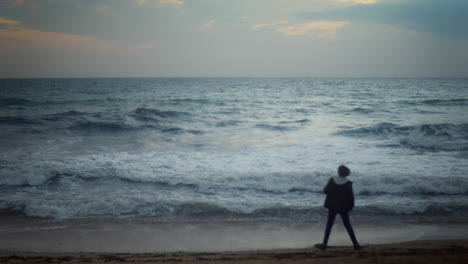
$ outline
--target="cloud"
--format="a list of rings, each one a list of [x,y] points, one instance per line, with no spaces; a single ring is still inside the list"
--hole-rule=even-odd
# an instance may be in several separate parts
[[[25,6],[28,8],[32,8],[41,6],[42,4],[46,4],[62,2],[68,2],[72,0],[0,0],[0,3],[4,2],[8,4],[13,7],[21,6]]]
[[[107,15],[111,13],[111,9],[107,6],[96,6],[94,10],[100,14],[105,15]]]
[[[265,27],[281,25],[282,24],[286,24],[289,22],[286,20],[281,20],[279,21],[270,23],[266,23],[256,24],[252,25],[252,29],[257,29]]]
[[[351,22],[345,21],[313,21],[280,28],[277,31],[286,35],[294,36],[298,36],[305,35],[309,32],[316,32],[318,37],[323,38],[331,38],[335,37],[337,30],[342,27],[350,23]]]
[[[207,28],[214,27],[216,22],[216,20],[209,20],[208,22],[203,25],[203,27]]]
[[[5,2],[8,2],[11,6],[15,6],[23,4],[25,1],[23,0],[8,0]]]
[[[10,29],[0,29],[0,40],[4,39],[7,40],[14,40],[23,43],[32,44],[36,46],[44,46],[60,44],[69,45],[76,44],[80,45],[85,44],[90,44],[98,46],[109,46],[109,42],[102,41],[86,36],[70,34],[50,32],[41,31],[33,29],[26,28],[14,29]]]
[[[20,24],[19,21],[11,20],[0,17],[0,25],[7,25],[11,26],[14,25],[18,25]]]
[[[468,17],[467,13],[468,7],[468,1],[464,0],[409,0],[405,1],[387,1],[377,2],[371,5],[347,5],[336,8],[321,11],[305,12],[299,15],[300,19],[315,20],[336,20],[359,21],[384,24],[407,29],[419,32],[424,32],[435,33],[440,35],[464,37],[468,37]]]
[[[37,3],[30,0],[29,1],[23,0],[0,0],[0,3],[3,2],[7,3],[9,6],[14,7],[27,5],[29,8],[37,6]]]
[[[125,45],[82,35],[42,31],[25,27],[18,21],[10,20],[0,17],[0,41],[3,41],[19,43],[33,47],[48,47],[52,46],[69,47],[84,47],[94,49],[116,50],[129,49],[133,50],[150,49],[156,48],[158,46],[153,43],[138,44],[132,45]],[[2,27],[2,25],[7,25]]]
[[[161,4],[169,4],[180,5],[184,4],[184,2],[180,0],[158,0],[158,2],[156,3]]]
[[[337,1],[346,3],[357,4],[374,4],[378,1],[376,0],[337,0]]]

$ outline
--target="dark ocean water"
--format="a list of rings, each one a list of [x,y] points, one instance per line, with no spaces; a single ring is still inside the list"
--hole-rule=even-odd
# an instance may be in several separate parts
[[[0,79],[0,210],[17,211],[29,216],[59,218],[92,217],[153,217],[163,219],[314,219],[323,214],[323,188],[329,177],[334,176],[338,165],[345,164],[351,168],[356,198],[356,214],[384,218],[390,216],[468,218],[468,79],[335,79],[269,78],[233,79],[214,78],[174,79]]]

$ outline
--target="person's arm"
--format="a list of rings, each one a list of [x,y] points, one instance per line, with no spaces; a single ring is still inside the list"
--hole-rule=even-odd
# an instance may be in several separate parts
[[[332,178],[330,178],[328,182],[323,191],[325,194],[328,194],[329,192],[330,191]]]
[[[354,194],[353,190],[352,183],[348,186],[350,186],[349,189],[348,200],[349,198],[350,212],[354,207],[355,202],[354,199]]]

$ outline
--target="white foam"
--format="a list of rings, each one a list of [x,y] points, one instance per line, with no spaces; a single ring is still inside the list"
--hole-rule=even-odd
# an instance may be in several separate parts
[[[44,176],[39,177],[35,174],[25,174],[21,181],[15,178],[15,173],[24,173],[21,169],[15,170],[3,180],[11,184],[27,182],[37,189],[23,188],[21,193],[5,192],[2,198],[4,208],[24,206],[24,212],[31,216],[62,218],[79,217],[141,215],[164,216],[170,215],[180,204],[196,202],[228,209],[235,212],[250,213],[262,208],[289,207],[320,208],[324,197],[321,192],[329,177],[337,173],[331,163],[335,162],[325,155],[313,157],[314,150],[310,151],[305,147],[281,152],[276,150],[252,149],[239,152],[177,152],[115,153],[73,156],[46,162],[41,168]],[[446,168],[437,164],[427,163],[428,156],[420,156],[411,161],[402,157],[385,163],[377,162],[366,164],[355,162],[350,165],[352,172],[350,180],[354,181],[354,188],[358,203],[363,206],[373,206],[397,213],[423,213],[430,204],[451,205],[450,195],[465,195],[468,188],[467,183],[461,175],[463,170],[451,170],[452,177],[444,175]],[[370,149],[365,160],[369,160],[379,151]],[[302,154],[302,159],[292,156],[290,152]],[[348,156],[356,153],[343,153],[344,159],[352,159]],[[58,176],[53,181],[43,186],[54,175]],[[304,157],[311,158],[311,164],[305,162]],[[379,203],[379,197],[386,197],[383,201]]]
[[[43,166],[25,165],[21,167],[12,166],[8,166],[0,168],[0,185],[40,185],[42,184],[54,176],[54,173],[52,169]]]

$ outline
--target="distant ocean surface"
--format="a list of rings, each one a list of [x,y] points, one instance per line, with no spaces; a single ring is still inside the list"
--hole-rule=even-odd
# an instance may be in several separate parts
[[[142,78],[138,79],[0,79],[0,212],[16,212],[31,217],[57,218],[146,217],[167,220],[213,219],[283,219],[314,220],[324,215],[322,189],[330,177],[336,175],[336,166],[344,164],[350,167],[356,199],[355,216],[364,218],[409,217],[468,219],[468,79],[338,79],[292,78]]]

